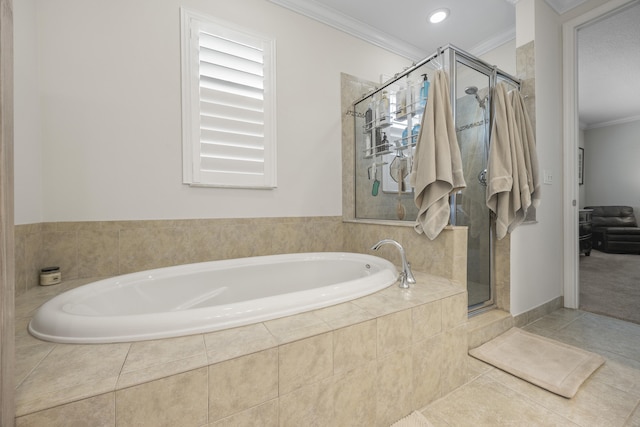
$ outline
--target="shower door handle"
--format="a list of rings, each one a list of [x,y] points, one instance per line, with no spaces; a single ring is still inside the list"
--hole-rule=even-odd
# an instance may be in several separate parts
[[[477,178],[481,185],[485,186],[486,188],[487,184],[487,169],[483,169],[478,175]]]

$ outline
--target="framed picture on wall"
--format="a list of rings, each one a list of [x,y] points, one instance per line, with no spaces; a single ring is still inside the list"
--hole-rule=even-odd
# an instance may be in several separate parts
[[[583,148],[579,148],[578,157],[578,179],[579,185],[583,185],[584,183],[584,150]]]

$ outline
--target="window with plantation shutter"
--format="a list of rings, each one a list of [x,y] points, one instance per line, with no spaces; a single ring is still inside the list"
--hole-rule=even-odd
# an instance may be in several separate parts
[[[274,40],[219,22],[181,8],[182,27],[183,131],[183,181],[189,185],[250,188],[272,188],[276,186],[275,149],[275,44]]]

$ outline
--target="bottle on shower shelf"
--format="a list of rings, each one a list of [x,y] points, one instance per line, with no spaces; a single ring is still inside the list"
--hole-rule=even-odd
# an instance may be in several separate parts
[[[422,85],[420,89],[420,108],[423,109],[425,108],[428,97],[428,93],[430,85],[427,74],[423,74],[423,80]]]
[[[389,142],[387,138],[386,133],[383,132],[382,134],[381,151],[384,152],[389,151],[390,147]]]
[[[390,104],[388,96],[387,91],[383,91],[382,96],[378,104],[377,114],[378,126],[381,127],[387,127],[391,125],[390,112]]]
[[[365,132],[369,132],[372,128],[373,118],[373,111],[371,103],[369,103],[368,106],[367,110],[365,112],[365,121],[364,128]]]
[[[419,124],[415,124],[412,129],[411,135],[412,134],[411,140],[411,144],[414,145],[417,143],[417,138],[420,131],[421,125]]]
[[[366,132],[365,135],[365,156],[369,156],[373,155],[373,148],[372,141],[371,132]]]
[[[408,140],[409,136],[408,135],[409,131],[409,127],[408,126],[403,130],[402,135],[401,144],[405,146],[408,145],[409,141]]]
[[[395,113],[397,121],[404,120],[407,116],[408,112],[407,103],[407,98],[408,92],[406,88],[402,88],[396,92],[396,109]]]

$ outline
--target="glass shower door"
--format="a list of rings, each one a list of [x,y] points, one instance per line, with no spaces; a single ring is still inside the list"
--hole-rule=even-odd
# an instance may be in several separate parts
[[[468,303],[470,312],[486,307],[493,304],[492,279],[492,253],[490,212],[486,205],[486,170],[489,151],[489,133],[490,129],[489,92],[491,80],[491,70],[479,68],[476,63],[466,62],[462,57],[455,60],[455,119],[458,142],[461,150],[462,162],[465,175],[466,188],[455,195],[455,224],[468,227],[467,275]]]

